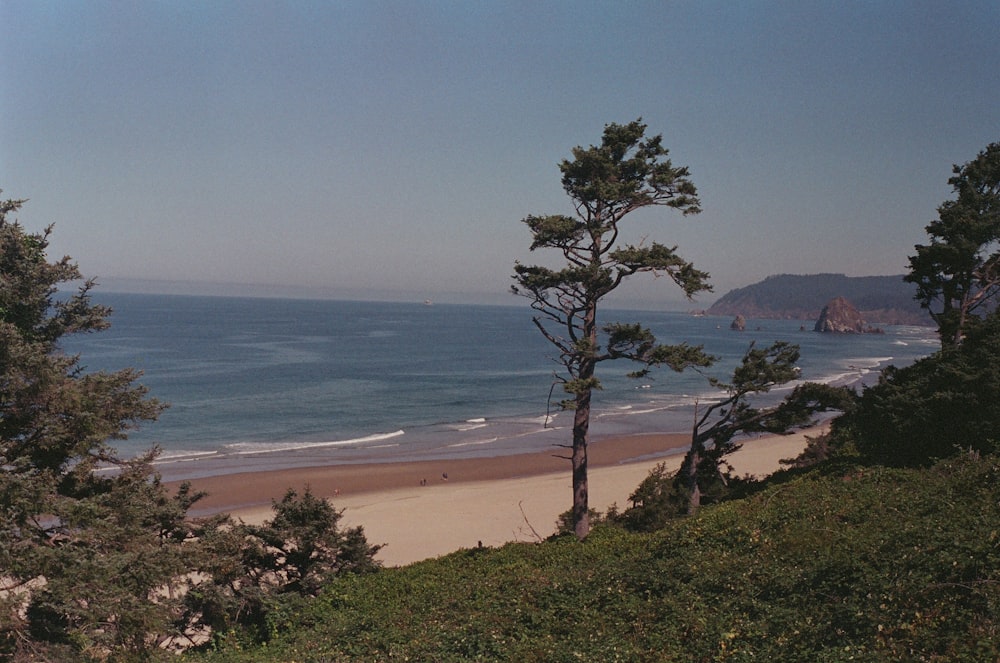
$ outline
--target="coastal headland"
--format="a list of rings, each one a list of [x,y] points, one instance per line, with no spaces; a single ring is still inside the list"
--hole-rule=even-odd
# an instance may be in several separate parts
[[[343,511],[342,526],[362,525],[370,543],[386,545],[376,557],[389,567],[403,565],[477,546],[497,546],[516,541],[533,542],[553,534],[558,516],[571,506],[571,480],[568,461],[560,456],[564,450],[555,448],[548,452],[465,459],[355,464],[231,474],[191,480],[193,487],[209,494],[191,513],[198,515],[225,512],[248,523],[260,523],[272,517],[271,503],[291,488],[301,493],[308,487],[315,495],[329,498],[335,507]],[[613,504],[625,509],[630,494],[658,463],[665,462],[670,469],[678,468],[690,439],[687,434],[653,433],[595,440],[589,447],[590,507],[603,511]],[[780,469],[780,459],[794,457],[806,446],[807,438],[820,435],[823,429],[818,426],[788,435],[771,435],[749,439],[728,460],[738,475],[764,476]]]

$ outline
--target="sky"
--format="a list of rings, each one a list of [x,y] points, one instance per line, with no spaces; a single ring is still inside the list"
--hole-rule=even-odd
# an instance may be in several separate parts
[[[599,143],[604,125],[642,118],[650,134],[661,134],[674,164],[688,166],[704,212],[687,218],[668,208],[647,209],[627,220],[622,232],[629,242],[659,241],[713,276],[714,293],[699,296],[697,306],[775,273],[901,274],[940,204],[950,198],[951,165],[967,163],[1000,134],[1000,2],[901,1],[495,2],[346,1],[342,2],[0,0],[0,187],[3,197],[29,199],[16,218],[32,231],[54,224],[50,256],[72,255],[83,273],[110,287],[167,280],[182,291],[237,290],[244,294],[314,294],[380,299],[518,303],[509,292],[514,262],[553,264],[553,257],[529,252],[530,234],[521,220],[530,214],[573,213],[557,165],[576,147]],[[688,305],[669,279],[636,276],[620,295],[621,300],[666,308]]]

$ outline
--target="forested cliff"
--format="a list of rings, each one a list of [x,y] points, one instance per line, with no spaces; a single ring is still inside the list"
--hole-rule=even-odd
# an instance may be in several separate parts
[[[824,306],[835,297],[844,297],[858,309],[868,324],[931,324],[930,318],[914,299],[916,287],[902,280],[902,275],[888,276],[851,277],[839,274],[790,275],[783,274],[771,276],[760,282],[730,291],[707,309],[706,314],[725,316],[742,315],[747,318],[816,320]]]

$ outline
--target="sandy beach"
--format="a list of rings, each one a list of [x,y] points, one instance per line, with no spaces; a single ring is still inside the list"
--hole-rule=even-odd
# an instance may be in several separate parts
[[[554,533],[557,516],[571,507],[571,481],[569,461],[556,456],[563,450],[553,448],[553,452],[469,459],[345,465],[224,475],[193,480],[194,487],[209,493],[192,515],[226,512],[246,522],[262,522],[273,515],[270,505],[290,488],[301,492],[308,486],[314,494],[330,498],[336,508],[343,510],[342,526],[362,525],[370,542],[385,545],[377,557],[387,566],[402,565],[480,545],[497,546],[514,541],[535,541]],[[682,434],[647,434],[594,441],[589,448],[590,507],[603,511],[613,504],[626,508],[629,496],[657,463],[666,462],[671,469],[679,466],[689,438]],[[728,458],[738,475],[764,476],[780,468],[779,460],[796,456],[805,446],[807,437],[820,435],[820,427],[784,436],[764,436],[746,441],[742,449]]]

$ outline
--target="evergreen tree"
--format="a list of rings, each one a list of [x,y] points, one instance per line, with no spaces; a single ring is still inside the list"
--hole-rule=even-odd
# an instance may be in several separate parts
[[[51,227],[40,233],[27,232],[12,216],[24,201],[0,201],[0,658],[19,660],[107,660],[149,658],[170,648],[191,646],[194,637],[266,616],[271,597],[281,593],[313,596],[330,576],[344,572],[365,572],[379,568],[373,557],[380,547],[369,545],[360,527],[340,531],[340,512],[307,491],[301,498],[291,491],[275,505],[276,519],[259,527],[236,524],[225,514],[201,520],[189,519],[189,508],[204,496],[185,484],[169,492],[152,466],[156,448],[136,458],[123,458],[112,445],[142,423],[155,420],[165,406],[148,396],[136,370],[86,373],[77,356],[65,354],[60,343],[67,335],[100,331],[108,326],[109,309],[91,302],[92,281],[84,281],[73,295],[61,293],[58,286],[81,280],[78,268],[67,256],[51,264],[46,257]]]
[[[21,208],[21,199],[0,202],[0,570],[0,652],[9,655],[36,653],[57,658],[100,658],[113,651],[147,651],[151,632],[163,634],[176,606],[158,592],[183,570],[179,542],[185,538],[183,496],[169,497],[150,469],[153,453],[134,459],[122,459],[108,441],[123,438],[141,422],[154,420],[164,407],[135,382],[140,373],[130,369],[114,372],[85,373],[77,357],[63,353],[59,341],[69,334],[94,332],[108,327],[109,309],[90,303],[91,281],[85,281],[73,295],[61,296],[57,287],[80,279],[78,268],[67,256],[51,264],[46,257],[51,227],[40,233],[28,232],[11,216]]]
[[[515,264],[513,293],[528,297],[535,312],[534,324],[557,349],[564,373],[556,377],[570,396],[562,405],[574,412],[572,445],[573,523],[577,538],[584,539],[589,532],[587,452],[592,392],[601,387],[595,371],[600,362],[627,358],[643,365],[633,376],[645,375],[651,366],[665,365],[679,372],[690,366],[707,366],[712,360],[698,346],[658,344],[650,330],[638,324],[598,324],[598,306],[630,276],[643,272],[665,275],[689,297],[710,289],[707,275],[679,257],[673,248],[654,242],[644,246],[619,243],[624,217],[645,207],[666,206],[688,215],[699,212],[699,200],[686,168],[672,166],[660,135],[645,137],[646,125],[639,119],[626,125],[607,124],[600,146],[573,148],[573,159],[561,162],[563,188],[573,201],[575,215],[529,216],[523,220],[533,234],[531,249],[556,249],[566,261],[561,269]]]
[[[818,412],[849,409],[855,398],[852,390],[815,383],[804,383],[797,386],[779,403],[764,407],[754,407],[751,398],[794,380],[799,374],[796,364],[799,358],[799,346],[776,341],[768,348],[758,349],[752,343],[728,381],[710,378],[710,383],[725,395],[698,413],[692,430],[690,447],[677,473],[668,472],[664,463],[656,466],[629,498],[632,505],[617,518],[632,530],[647,531],[661,527],[669,520],[685,514],[694,515],[703,503],[717,502],[729,494],[734,479],[724,458],[742,447],[739,436],[752,433],[784,434],[793,428],[812,424],[814,415]]]
[[[193,578],[185,599],[187,629],[206,628],[216,635],[225,634],[238,627],[246,630],[253,641],[267,641],[273,634],[269,616],[285,604],[317,595],[327,581],[336,575],[370,573],[382,567],[373,557],[382,547],[368,543],[362,527],[340,529],[341,513],[325,499],[316,496],[307,488],[301,496],[289,489],[282,499],[272,503],[274,517],[260,525],[245,524],[226,517],[218,518],[199,531],[202,555],[197,578]]]
[[[800,355],[799,346],[783,342],[776,342],[767,348],[757,349],[752,343],[728,382],[710,378],[712,385],[724,391],[725,397],[708,406],[697,420],[692,431],[691,445],[676,479],[686,498],[687,513],[692,515],[698,510],[706,493],[713,499],[726,492],[725,486],[729,478],[723,471],[724,457],[740,449],[739,436],[754,433],[784,434],[793,428],[812,424],[814,415],[819,412],[848,409],[854,398],[851,390],[815,383],[804,383],[797,386],[777,405],[766,407],[754,407],[750,398],[795,380],[800,373],[796,365]]]
[[[910,272],[904,279],[917,285],[917,299],[938,324],[942,347],[960,344],[968,328],[997,307],[997,298],[1000,293],[1000,143],[991,143],[973,160],[961,166],[955,165],[949,182],[957,195],[955,199],[947,201],[938,208],[939,218],[925,227],[931,240],[929,244],[916,246],[916,255],[910,258]]]
[[[883,372],[877,384],[865,390],[853,412],[835,422],[834,431],[841,445],[851,441],[868,460],[881,464],[900,466],[929,466],[937,460],[970,450],[980,453],[996,452],[1000,446],[1000,312],[993,312],[968,329],[961,344],[945,346],[939,351],[903,368],[889,367]]]

